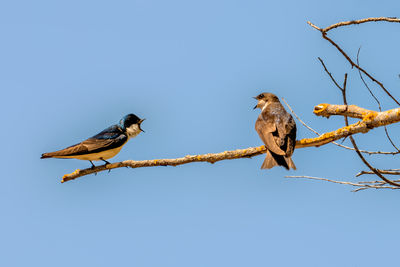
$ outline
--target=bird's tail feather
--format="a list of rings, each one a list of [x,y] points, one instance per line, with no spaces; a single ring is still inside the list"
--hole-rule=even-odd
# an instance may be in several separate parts
[[[76,150],[76,148],[74,152],[74,148],[78,147],[75,145],[64,149],[52,152],[44,153],[41,156],[41,158],[65,158],[65,157],[73,155]]]
[[[261,169],[268,169],[272,168],[276,166],[281,166],[287,169],[287,170],[292,169],[296,170],[296,167],[294,163],[291,158],[292,157],[287,157],[279,155],[276,154],[271,152],[268,150],[266,154],[266,157],[261,167]]]
[[[51,158],[52,156],[48,154],[50,153],[44,153],[41,155],[41,159],[47,158]]]
[[[297,169],[292,159],[290,158],[292,157],[284,157],[285,160],[287,165],[289,168],[290,169],[296,170]]]
[[[283,157],[270,152],[271,151],[267,150],[266,156],[264,161],[261,167],[261,169],[269,169],[274,167],[277,166],[282,165],[278,163],[278,160],[281,161],[280,159]],[[286,162],[283,164],[286,165]],[[279,162],[281,163],[283,162]]]

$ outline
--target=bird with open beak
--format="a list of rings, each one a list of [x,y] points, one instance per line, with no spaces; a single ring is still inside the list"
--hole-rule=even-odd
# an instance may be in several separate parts
[[[41,158],[72,158],[82,160],[89,160],[93,169],[95,166],[92,161],[102,161],[107,164],[111,164],[107,160],[117,155],[130,138],[136,137],[140,132],[144,132],[141,128],[141,123],[145,120],[140,118],[133,114],[128,114],[121,119],[119,124],[112,125],[96,135],[77,144],[58,151],[46,153],[42,154]]]
[[[295,147],[296,137],[296,123],[290,114],[284,109],[277,96],[271,93],[262,93],[255,97],[254,97],[258,102],[254,109],[260,108],[261,112],[256,121],[255,128],[259,136],[267,148],[266,157],[260,169],[269,169],[275,166],[282,166],[288,170],[291,169],[297,169],[291,158]]]

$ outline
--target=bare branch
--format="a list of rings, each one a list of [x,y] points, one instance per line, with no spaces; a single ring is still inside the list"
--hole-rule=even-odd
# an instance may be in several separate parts
[[[342,91],[344,90],[343,87],[339,86],[339,85],[336,81],[332,75],[328,70],[323,60],[319,57],[318,58],[318,59],[322,65],[325,71],[329,76],[333,82],[337,87],[339,89]],[[347,81],[347,75],[346,73],[346,77],[345,81]]]
[[[358,71],[359,75],[365,87],[366,87],[370,94],[377,103],[378,105],[379,111],[382,111],[381,104],[377,97],[375,95],[369,87],[365,80],[364,79],[361,71],[359,69]],[[394,143],[389,134],[388,130],[386,126],[384,126],[384,130],[387,137],[392,146],[400,153],[400,151]],[[361,46],[358,50],[357,55],[357,63],[359,66],[359,56],[361,48]]]
[[[296,148],[314,146],[320,146],[337,140],[357,133],[365,133],[373,128],[391,124],[400,121],[400,108],[390,110],[381,112],[371,111],[352,105],[347,106],[345,105],[332,105],[324,103],[314,107],[314,115],[328,117],[332,115],[340,115],[358,118],[362,117],[362,120],[348,126],[340,128],[335,131],[326,133],[318,137],[309,139],[302,139],[296,143]]]
[[[361,79],[368,90],[377,102],[379,107],[379,112],[362,109],[356,106],[348,106],[346,96],[347,75],[346,73],[342,87],[338,84],[332,75],[328,70],[322,59],[318,58],[322,65],[325,71],[329,76],[335,85],[342,93],[344,106],[336,105],[320,104],[314,108],[314,113],[320,116],[324,116],[328,118],[332,115],[339,115],[344,116],[346,128],[349,127],[354,129],[357,124],[348,125],[348,117],[361,119],[363,120],[357,123],[366,123],[368,128],[372,126],[369,122],[376,121],[372,124],[383,122],[383,118],[378,116],[382,114],[381,106],[379,101],[370,89],[363,78],[362,73],[363,73],[370,79],[381,87],[383,91],[399,105],[400,104],[381,83],[359,66],[359,48],[357,55],[357,64],[353,62],[340,46],[327,36],[327,32],[330,30],[338,27],[368,22],[377,21],[400,22],[400,20],[395,18],[369,18],[361,20],[344,22],[337,23],[323,29],[309,22],[308,24],[321,32],[323,38],[330,42],[347,60],[352,66],[357,68]],[[364,174],[374,174],[381,178],[384,181],[372,181],[356,183],[331,180],[330,179],[307,176],[290,176],[293,178],[303,178],[319,180],[342,184],[351,185],[359,188],[354,190],[355,192],[370,188],[400,189],[400,181],[392,181],[383,176],[382,173],[394,175],[400,174],[400,171],[385,171],[379,170],[370,165],[364,157],[358,147],[354,139],[351,135],[348,135],[356,152],[365,165],[372,171],[368,172],[362,171],[357,176]],[[393,143],[387,131],[385,123],[385,131],[388,138],[394,147],[398,150],[396,146]],[[336,132],[335,136],[338,136],[340,132]],[[400,112],[397,108],[395,112]],[[393,186],[387,186],[386,184],[389,184]]]
[[[387,183],[392,185],[395,186],[400,187],[400,184],[390,180],[385,177],[380,173],[378,169],[375,168],[366,160],[358,149],[358,147],[353,137],[351,136],[349,137],[358,155],[365,165],[373,172],[379,177]]]
[[[380,178],[387,183],[400,188],[400,184],[394,181],[390,180],[383,176],[381,172],[377,169],[372,166],[364,157],[360,151],[353,137],[349,136],[351,142],[357,154],[364,164],[374,173]],[[347,128],[349,126],[347,114],[346,114],[349,110],[346,93],[347,79],[347,72],[344,79],[343,86],[344,87],[340,87],[329,71],[327,69],[323,61],[320,59],[321,62],[325,70],[328,74],[333,82],[338,87],[342,94],[344,106],[345,107],[344,116],[345,124]],[[363,79],[359,68],[360,77],[369,91],[378,103],[380,112],[381,112],[381,108],[379,100],[375,96],[369,88]],[[363,116],[363,121],[368,117],[374,116],[374,113],[370,112]],[[357,55],[357,62],[358,64],[360,48]],[[358,191],[364,188],[360,188],[355,190]],[[338,110],[333,111],[338,113]],[[365,112],[364,110],[360,112]],[[387,133],[388,138],[390,138]],[[354,112],[350,113],[353,114]],[[386,125],[385,128],[386,130]]]
[[[317,26],[309,21],[306,22],[312,27],[320,31],[322,31],[322,29]]]
[[[200,155],[188,155],[184,157],[172,159],[162,159],[146,160],[138,161],[128,160],[120,162],[98,166],[81,170],[79,169],[75,170],[73,173],[64,175],[61,182],[64,182],[75,179],[82,176],[103,171],[118,168],[124,167],[137,168],[144,167],[167,166],[176,166],[189,163],[196,162],[205,162],[214,163],[218,161],[225,160],[241,158],[250,158],[254,156],[259,155],[266,152],[265,146],[260,146],[258,147],[252,147],[245,149],[240,149],[231,151],[227,151],[219,153],[212,153]]]
[[[297,119],[299,122],[303,124],[303,126],[304,126],[311,131],[320,136],[320,134],[315,130],[306,124],[294,111],[291,107],[286,101],[283,97],[282,99],[283,101],[291,112]]]
[[[388,179],[381,174],[378,169],[374,168],[365,158],[360,151],[353,137],[349,136],[351,142],[359,157],[368,168],[373,172],[380,178],[387,183],[392,185],[395,186],[400,187],[400,184]],[[344,104],[347,107],[346,86],[347,80],[347,73],[345,76],[343,89],[341,90]],[[346,127],[350,126],[349,125],[347,116],[344,116],[345,122]],[[378,100],[377,99],[379,106],[380,108],[380,104]],[[366,114],[365,119],[367,116],[371,116]],[[358,54],[357,56],[357,61],[358,59]]]
[[[334,183],[348,185],[358,187],[360,187],[352,191],[355,192],[362,190],[371,188],[380,189],[400,189],[399,187],[391,186],[380,185],[379,183],[377,184],[373,184],[357,183],[342,181],[333,180],[325,178],[316,177],[308,176],[285,176],[285,178],[302,178],[329,182]],[[379,181],[374,181],[377,182],[381,182]],[[373,183],[375,182],[370,182]]]
[[[361,119],[365,121],[371,121],[375,127],[380,126],[391,124],[387,122],[394,120],[392,123],[399,121],[396,119],[400,119],[400,108],[397,108],[381,112],[374,111],[362,108],[355,105],[340,105],[332,104],[322,103],[314,107],[314,114],[318,116],[328,117],[336,115],[342,116],[346,116]]]
[[[383,21],[396,23],[400,23],[400,19],[391,17],[377,17],[373,18],[368,18],[357,20],[348,21],[344,22],[340,22],[327,27],[321,30],[325,33],[333,29],[344,26],[359,24],[370,22],[379,22]],[[314,28],[319,29],[319,28],[315,26]],[[309,23],[312,27],[312,22],[311,24]]]
[[[378,104],[379,111],[382,111],[381,104],[377,97],[375,95],[369,87],[365,80],[364,79],[362,74],[360,70],[358,70],[359,75],[365,87],[366,87],[370,94]],[[396,149],[399,154],[400,152],[399,148],[395,145],[389,134],[388,130],[386,126],[384,126],[384,130],[387,137],[392,146]],[[357,55],[357,63],[359,66],[359,57],[361,46],[358,50]]]
[[[367,115],[372,116],[376,115],[379,113],[374,111],[362,108],[355,105],[332,105],[324,103],[322,103],[314,107],[314,112],[317,116],[321,116],[329,118],[330,116],[335,115],[346,116],[354,118],[361,119],[365,118]]]
[[[400,169],[396,169],[382,170],[379,169],[378,171],[383,174],[392,175],[400,175]],[[370,171],[362,171],[357,174],[356,173],[356,177],[358,177],[365,174],[375,174],[374,172]]]
[[[400,106],[400,102],[395,99],[392,95],[384,86],[381,82],[376,79],[371,75],[352,60],[344,51],[340,46],[327,36],[327,32],[332,29],[339,27],[344,26],[355,24],[359,24],[367,22],[376,21],[396,22],[400,22],[400,20],[396,18],[386,18],[382,17],[380,18],[368,18],[360,20],[344,22],[337,23],[330,26],[324,29],[318,27],[310,22],[308,22],[309,25],[316,29],[320,31],[322,35],[322,37],[332,44],[346,59],[351,65],[351,67],[355,67],[366,75],[367,77],[380,86],[383,91],[394,101]]]
[[[321,134],[305,123],[295,112],[292,108],[286,101],[283,97],[282,99],[283,101],[291,112],[301,124],[314,133],[319,136],[321,136]],[[375,154],[392,155],[398,154],[400,153],[399,151],[395,152],[378,151],[374,151],[360,150],[360,152],[371,155]],[[336,142],[332,142],[333,144],[345,149],[351,150],[355,151],[355,149],[351,147],[340,144]],[[344,80],[347,81],[347,79]]]
[[[360,78],[370,94],[377,103],[378,105],[379,111],[381,111],[382,110],[380,101],[378,99],[369,87],[365,80],[364,79],[361,71],[358,68],[358,71]],[[360,47],[357,52],[357,56],[356,61],[357,59],[357,63],[359,66],[359,56],[361,48],[362,47]]]

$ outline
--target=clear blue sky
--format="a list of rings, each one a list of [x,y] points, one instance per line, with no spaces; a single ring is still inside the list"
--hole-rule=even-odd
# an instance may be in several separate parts
[[[89,162],[74,160],[39,160],[41,153],[60,149],[78,142],[117,122],[128,112],[148,119],[143,123],[144,133],[130,141],[112,161],[166,158],[262,145],[253,127],[259,111],[251,110],[255,103],[251,97],[263,91],[273,92],[287,100],[301,117],[321,132],[342,126],[342,118],[323,119],[312,115],[313,106],[322,102],[341,103],[341,97],[324,72],[316,58],[321,56],[335,76],[341,79],[345,72],[349,72],[349,102],[373,109],[377,108],[360,82],[357,74],[329,44],[306,21],[325,26],[341,21],[374,16],[397,16],[400,9],[399,1],[153,1],[3,1],[0,5],[0,71],[2,140],[0,202],[0,266],[219,266],[398,266],[397,254],[400,236],[397,230],[400,220],[398,191],[367,191],[351,194],[350,187],[305,180],[288,180],[285,175],[308,175],[357,181],[354,175],[364,167],[354,153],[332,146],[296,150],[293,158],[299,170],[288,172],[280,167],[265,172],[259,169],[264,156],[221,162],[214,164],[198,163],[181,166],[114,170],[84,177],[64,184],[59,183],[63,174],[90,166]],[[333,31],[331,35],[353,58],[361,44],[361,64],[382,81],[399,98],[400,25],[382,23],[350,27]],[[383,137],[381,128],[356,138],[363,148],[392,150]],[[382,168],[398,167],[398,155],[389,159],[368,157]],[[313,137],[311,133],[298,123],[298,138]],[[379,93],[385,110],[396,106]],[[399,143],[399,127],[389,127],[395,141]]]

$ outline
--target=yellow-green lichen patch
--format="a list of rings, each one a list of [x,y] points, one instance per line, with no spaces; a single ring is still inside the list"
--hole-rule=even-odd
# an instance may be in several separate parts
[[[311,144],[317,142],[321,139],[322,136],[314,138],[306,138],[296,141],[296,145],[306,145]]]
[[[347,126],[346,126],[339,129],[332,133],[335,135],[340,135],[344,133],[350,132],[351,131],[351,127],[353,125]]]
[[[300,141],[299,139],[296,143],[296,146],[300,146],[305,145],[311,142],[307,141],[310,139],[301,139]]]
[[[80,169],[76,169],[75,171],[70,174],[67,174],[63,176],[63,178],[69,176],[77,175],[80,171]]]
[[[76,169],[75,171],[69,174],[67,174],[63,175],[61,182],[62,183],[64,183],[66,178],[71,177],[69,176],[73,176],[79,174],[80,170],[81,169]]]
[[[348,135],[350,133],[354,130],[354,125],[348,125],[350,126],[343,127],[332,132],[325,133],[318,137],[312,138],[307,138],[296,141],[296,146],[302,147],[311,146],[317,146],[325,144],[341,138]]]
[[[368,113],[366,113],[368,114],[364,116],[363,121],[371,121],[375,119],[378,114],[377,112],[372,111]]]
[[[261,146],[260,146],[256,148],[257,152],[260,152],[266,149],[267,148],[263,145]]]

